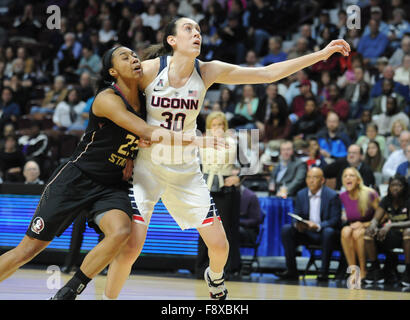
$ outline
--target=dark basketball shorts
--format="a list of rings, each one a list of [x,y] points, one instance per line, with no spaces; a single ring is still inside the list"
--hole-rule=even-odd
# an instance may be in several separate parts
[[[118,188],[106,186],[98,183],[92,180],[88,177],[77,167],[71,161],[56,169],[47,183],[41,197],[33,217],[27,230],[26,235],[33,238],[45,241],[50,241],[56,236],[60,236],[84,210],[87,214],[87,218],[89,226],[94,228],[97,232],[101,232],[98,227],[94,222],[94,218],[99,215],[110,210],[115,209],[121,210],[127,214],[131,220],[134,213],[128,196],[128,192],[127,188]]]

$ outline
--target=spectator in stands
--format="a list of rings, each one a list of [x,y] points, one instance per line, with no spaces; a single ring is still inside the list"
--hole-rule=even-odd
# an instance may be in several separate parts
[[[242,99],[236,104],[234,116],[230,121],[230,128],[241,129],[245,128],[250,129],[255,129],[256,127],[255,119],[254,117],[258,108],[259,104],[259,98],[255,96],[255,90],[253,85],[248,84],[243,86]]]
[[[18,143],[27,161],[28,160],[35,160],[39,164],[43,164],[44,160],[47,155],[48,139],[47,135],[41,132],[41,121],[33,121],[30,123],[30,127],[27,134],[22,136],[18,139]]]
[[[382,152],[378,142],[374,140],[372,140],[368,142],[367,149],[365,153],[365,157],[364,162],[373,172],[374,173],[381,173],[385,160],[385,158]],[[377,182],[376,185],[378,185]]]
[[[2,178],[4,182],[19,182],[23,180],[21,172],[25,162],[25,158],[19,147],[15,136],[9,134],[5,139],[4,147],[0,151],[0,170],[3,174]]]
[[[317,134],[317,136],[321,150],[321,154],[326,158],[344,158],[347,154],[347,147],[351,144],[351,140],[345,132],[342,125],[340,124],[339,117],[335,112],[331,111],[332,112],[328,112],[326,119],[326,127],[320,130]]]
[[[395,74],[393,80],[405,86],[409,86],[410,84],[410,54],[406,54],[403,58],[401,66],[400,66],[395,70]]]
[[[255,243],[256,240],[259,233],[260,225],[262,223],[261,219],[261,210],[259,201],[257,195],[251,190],[241,185],[240,188],[240,207],[239,218],[240,216],[239,227],[240,243]]]
[[[333,190],[325,186],[325,181],[322,169],[315,167],[307,171],[306,181],[307,187],[298,192],[295,201],[294,213],[300,216],[304,222],[293,220],[292,224],[287,224],[281,227],[281,233],[282,243],[285,250],[286,263],[287,269],[284,273],[278,274],[279,277],[287,279],[298,279],[296,260],[296,247],[301,244],[314,244],[322,246],[322,261],[320,273],[318,277],[318,281],[327,281],[328,277],[330,258],[333,250],[336,245],[338,234],[337,230],[340,226],[341,210],[341,204],[337,193]]]
[[[104,19],[102,23],[102,27],[99,31],[99,42],[107,46],[105,47],[111,46],[113,42],[117,40],[117,34],[115,30],[114,30],[112,26],[112,22],[108,19]]]
[[[304,139],[310,136],[315,134],[324,126],[324,122],[323,118],[318,109],[316,100],[312,97],[306,99],[304,109],[304,114],[294,123],[292,127],[292,131],[291,135],[295,138],[299,138]]]
[[[152,28],[155,31],[159,29],[160,28],[161,16],[157,11],[157,6],[153,3],[148,6],[147,12],[143,12],[141,15],[141,18],[144,26],[148,26]]]
[[[385,176],[390,177],[392,177],[396,172],[399,165],[407,160],[407,159],[404,152],[407,145],[410,144],[410,132],[406,130],[407,131],[402,131],[399,138],[400,147],[401,148],[391,153],[387,159],[386,162],[383,167],[382,172]]]
[[[12,26],[16,29],[17,33],[18,40],[21,40],[25,42],[34,43],[40,31],[42,26],[40,21],[36,18],[34,16],[33,4],[29,3],[24,5],[24,10],[23,14],[15,18]]]
[[[284,108],[284,109],[288,110],[285,98],[279,93],[279,88],[278,84],[274,83],[269,83],[266,87],[264,94],[260,101],[258,109],[255,116],[258,119],[264,123],[269,120],[271,113],[272,104],[275,102],[282,107],[280,109]]]
[[[406,161],[400,164],[397,169],[396,174],[398,174],[404,177],[409,180],[410,176],[410,144],[408,144],[405,149],[405,151]]]
[[[287,60],[287,55],[286,53],[282,51],[282,39],[277,36],[269,38],[268,44],[269,52],[266,56],[264,56],[261,61],[261,64],[265,66],[271,64],[271,63],[275,63]]]
[[[395,248],[404,248],[405,262],[406,267],[401,282],[402,286],[410,287],[410,197],[408,183],[404,177],[399,175],[396,175],[389,179],[388,194],[382,198],[374,216],[365,232],[365,242],[366,256],[370,264],[365,281],[367,283],[388,282],[389,278],[393,271],[391,265],[384,267],[385,271],[383,276],[377,256],[379,250],[388,256],[391,255],[390,251]]]
[[[40,176],[40,168],[37,162],[32,160],[30,160],[25,163],[23,171],[23,175],[25,179],[24,183],[27,184],[44,184],[44,182],[39,178]]]
[[[373,218],[375,211],[378,207],[379,197],[376,191],[364,185],[363,180],[359,172],[354,167],[349,167],[344,170],[342,175],[343,185],[346,190],[340,194],[340,199],[344,208],[344,212],[342,218],[343,227],[341,233],[341,240],[343,251],[349,266],[356,266],[358,259],[360,270],[360,281],[366,277],[366,260],[364,242],[364,234],[366,229],[370,224],[370,220]],[[353,267],[353,279],[356,279],[354,275],[355,269]]]
[[[336,190],[341,190],[342,184],[343,186],[342,175],[345,168],[351,167],[357,169],[361,176],[361,179],[366,186],[371,187],[375,186],[375,178],[372,170],[363,161],[363,150],[357,145],[353,144],[348,147],[348,153],[346,158],[336,160],[336,161],[326,166],[324,169],[325,178],[328,179],[332,178],[336,178],[336,182],[335,187]]]
[[[410,101],[409,87],[401,84],[400,83],[393,80],[395,72],[392,66],[388,65],[383,69],[383,77],[376,81],[371,90],[370,95],[373,98],[381,95],[385,92],[384,91],[383,87],[385,82],[383,81],[386,79],[389,81],[393,81],[392,89],[390,89],[391,91],[404,97],[408,104]]]
[[[315,96],[318,92],[318,86],[316,82],[308,78],[308,74],[305,70],[301,70],[297,72],[296,73],[296,81],[292,82],[286,92],[285,97],[286,101],[289,107],[292,103],[293,99],[297,96],[301,94],[300,90],[300,86],[303,81],[309,80],[311,85],[311,90]]]
[[[305,38],[301,37],[297,39],[296,42],[295,46],[290,50],[288,55],[288,59],[292,59],[308,54],[312,52],[308,47],[308,40]]]
[[[300,95],[296,96],[292,101],[291,106],[291,111],[293,115],[296,115],[296,119],[300,118],[304,115],[305,111],[305,106],[308,99],[313,99],[314,97],[313,93],[311,89],[311,82],[307,79],[301,81],[299,87],[300,91]]]
[[[230,251],[227,266],[225,271],[229,273],[240,272],[239,232],[239,181],[238,170],[235,165],[237,148],[234,140],[230,135],[227,121],[223,112],[211,112],[206,119],[206,123],[207,135],[216,136],[226,141],[228,147],[222,150],[218,150],[211,148],[201,148],[200,152],[204,177],[221,218],[230,246]],[[196,264],[197,274],[202,276],[205,269],[209,265],[207,250],[203,241],[199,238],[198,247],[199,251]]]
[[[371,110],[363,110],[363,111],[359,119],[352,119],[348,121],[347,126],[347,131],[351,140],[355,141],[359,137],[366,134],[366,130],[367,124],[371,122],[372,121],[371,114]]]
[[[272,140],[283,139],[287,139],[291,132],[292,126],[288,116],[288,111],[286,105],[281,103],[275,99],[270,106],[270,112],[269,119],[265,122],[264,129],[264,142],[267,143]]]
[[[328,29],[332,38],[335,38],[338,30],[336,26],[330,22],[330,18],[329,13],[327,10],[322,10],[320,13],[319,18],[319,22],[315,29],[315,37],[316,41],[320,41],[319,42],[323,40],[321,36],[324,29]]]
[[[366,153],[368,145],[370,141],[377,141],[383,156],[384,155],[386,154],[386,141],[384,136],[378,135],[378,126],[374,123],[369,123],[366,128],[366,135],[362,135],[357,139],[356,144],[360,146],[362,149],[364,153]]]
[[[16,136],[16,134],[15,125],[11,122],[9,122],[4,125],[2,135],[0,139],[0,148],[1,150],[4,146],[6,137],[11,135]]]
[[[378,115],[387,111],[387,97],[393,97],[395,98],[398,111],[403,111],[405,108],[406,102],[404,97],[398,93],[394,92],[394,80],[390,79],[384,78],[382,82],[382,90],[381,94],[373,98],[371,103],[372,105],[372,115]]]
[[[82,51],[82,58],[81,58],[77,69],[75,73],[80,76],[84,71],[88,72],[93,78],[97,77],[102,67],[100,58],[97,54],[93,53],[91,46],[83,46]]]
[[[362,67],[357,67],[353,69],[355,78],[353,82],[348,84],[345,89],[344,98],[349,104],[349,118],[354,119],[358,118],[361,114],[363,110],[368,108],[370,88],[368,83],[364,79],[364,71]]]
[[[326,117],[329,111],[332,111],[336,113],[341,121],[345,121],[348,119],[350,106],[349,106],[348,102],[341,97],[339,88],[338,88],[337,84],[330,84],[329,87],[329,100],[326,100],[322,103],[321,108],[321,113]]]
[[[241,64],[241,66],[248,67],[261,67],[262,65],[262,64],[258,62],[258,59],[255,51],[251,49],[247,51],[244,64]],[[202,33],[202,30],[201,31]]]
[[[317,44],[316,40],[312,38],[312,29],[311,25],[307,24],[303,24],[300,28],[300,36],[304,38],[308,41],[308,49],[312,51],[314,51],[313,50]]]
[[[396,49],[400,46],[400,41],[403,37],[405,33],[410,32],[410,25],[405,19],[405,12],[402,8],[397,8],[393,10],[392,15],[393,13],[393,18],[391,22],[388,27],[389,27],[389,30],[388,35],[390,43],[390,47]]]
[[[393,152],[398,149],[400,149],[400,144],[399,139],[401,132],[406,130],[407,128],[405,122],[399,119],[397,120],[396,120],[392,123],[391,128],[390,134],[387,138],[386,140],[387,150],[387,156],[391,154]]]
[[[66,99],[58,104],[53,115],[53,121],[57,129],[69,132],[73,130],[78,131],[85,130],[84,124],[84,120],[82,116],[82,113],[85,106],[85,102],[80,100],[79,92],[77,88],[74,88],[69,91]]]
[[[324,101],[329,99],[329,86],[332,82],[332,76],[330,72],[331,71],[325,71],[321,72],[320,77],[319,87],[317,101],[320,105]]]
[[[377,22],[378,24],[378,31],[384,35],[388,36],[390,27],[387,23],[382,20],[382,9],[378,6],[372,6],[370,10],[370,17],[371,19],[365,29],[363,33],[364,36],[367,36],[371,34],[371,21],[373,20]]]
[[[379,31],[380,23],[372,18],[369,23],[370,34],[366,35],[362,35],[357,48],[358,52],[362,54],[364,58],[365,63],[373,65],[376,63],[378,57],[382,56],[386,49],[388,45],[388,40],[387,36]]]
[[[13,92],[11,88],[9,87],[4,87],[1,91],[0,110],[0,129],[2,130],[3,127],[5,123],[10,121],[15,123],[17,122],[17,118],[19,117],[21,113],[20,106],[14,101]]]
[[[401,46],[395,50],[392,56],[390,57],[389,61],[389,65],[390,65],[394,68],[398,67],[402,64],[404,56],[410,54],[410,35],[405,35],[401,40]]]
[[[380,129],[381,127],[380,134],[387,135],[391,132],[393,123],[397,120],[401,120],[404,124],[407,129],[409,122],[409,118],[406,113],[405,113],[398,107],[397,100],[398,95],[394,95],[390,96],[387,96],[385,100],[386,102],[385,112],[378,114],[372,116],[373,122],[377,124]],[[374,106],[378,109],[375,111],[382,109],[384,104],[384,99],[379,102],[381,103]]]
[[[68,92],[68,90],[66,86],[65,79],[62,75],[55,77],[52,90],[48,91],[45,96],[42,102],[41,107],[35,106],[32,107],[30,113],[39,115],[44,114],[53,114],[56,106],[61,102],[65,100]]]
[[[313,136],[312,136],[308,138],[308,150],[307,155],[306,157],[302,157],[302,161],[306,162],[307,168],[308,170],[312,168],[313,167],[318,167],[322,169],[323,170],[326,166],[327,164],[324,157],[320,154],[320,147],[317,138]]]
[[[86,101],[94,95],[93,81],[89,72],[88,71],[84,71],[80,76],[78,90],[79,95],[79,99],[82,101]]]
[[[220,89],[220,96],[218,101],[217,102],[219,105],[220,111],[224,112],[226,117],[228,121],[234,116],[236,106],[235,101],[234,94],[229,88],[225,87],[224,87]]]
[[[74,82],[77,80],[77,76],[75,74],[75,70],[77,69],[78,63],[81,57],[82,45],[77,41],[76,41],[74,33],[69,32],[65,34],[64,39],[64,44],[61,46],[54,63],[54,75],[64,75],[69,82]]]
[[[294,146],[292,141],[286,140],[280,143],[280,150],[279,163],[273,170],[270,177],[270,191],[279,197],[292,197],[296,196],[297,192],[304,187],[306,172],[306,164],[294,156]]]
[[[24,68],[23,69],[25,74],[30,74],[35,71],[34,63],[34,59],[29,55],[27,53],[27,49],[23,46],[17,48],[17,58],[22,59],[23,61]]]

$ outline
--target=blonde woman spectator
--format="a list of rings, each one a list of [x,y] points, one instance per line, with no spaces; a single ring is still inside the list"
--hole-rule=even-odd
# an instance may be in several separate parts
[[[400,149],[400,144],[399,139],[401,132],[406,130],[407,128],[405,122],[399,119],[395,120],[392,124],[391,131],[391,135],[386,139],[387,151],[387,155],[389,155],[396,150]]]
[[[366,262],[364,242],[364,235],[366,228],[370,225],[370,221],[373,217],[379,201],[379,197],[376,191],[364,185],[363,180],[359,172],[354,167],[349,167],[344,170],[342,176],[342,181],[343,185],[346,190],[340,194],[341,201],[344,207],[344,211],[342,215],[342,219],[344,226],[341,232],[341,240],[343,251],[349,266],[356,266],[358,260],[360,269],[360,279],[366,278]]]
[[[395,71],[393,80],[402,84],[403,85],[408,86],[410,83],[410,54],[408,54],[404,56],[402,61],[402,65],[398,67]]]

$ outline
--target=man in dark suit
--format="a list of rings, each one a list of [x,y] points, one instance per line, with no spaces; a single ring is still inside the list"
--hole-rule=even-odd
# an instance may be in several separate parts
[[[280,144],[280,160],[278,165],[272,170],[270,184],[273,186],[269,189],[277,196],[282,197],[294,197],[299,190],[304,187],[304,182],[307,168],[304,162],[294,157],[294,147],[292,141],[285,141]]]
[[[328,271],[331,255],[336,243],[341,220],[341,203],[337,193],[324,185],[325,181],[323,171],[317,167],[313,167],[308,172],[306,178],[307,187],[298,192],[295,201],[294,213],[303,218],[303,222],[295,221],[291,224],[287,224],[282,227],[281,232],[282,243],[285,251],[287,270],[277,275],[283,279],[298,280],[298,275],[296,261],[296,247],[301,244],[316,244],[322,246],[322,259],[321,272],[318,278],[319,282],[328,280]]]
[[[252,243],[256,241],[259,232],[259,228],[261,223],[261,210],[259,202],[257,196],[254,192],[247,188],[241,185],[240,188],[241,197],[240,204],[240,219],[239,223],[240,243]]]
[[[326,179],[336,178],[336,185],[335,189],[340,190],[342,186],[342,174],[345,168],[349,167],[353,167],[357,169],[363,178],[363,182],[366,186],[373,187],[375,186],[375,179],[374,174],[371,168],[363,162],[363,150],[359,145],[353,144],[348,147],[348,153],[346,158],[339,159],[336,161],[328,165],[324,169],[324,175]]]

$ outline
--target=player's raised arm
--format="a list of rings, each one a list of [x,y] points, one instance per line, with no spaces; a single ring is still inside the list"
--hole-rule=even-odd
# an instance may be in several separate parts
[[[302,69],[310,66],[320,61],[328,59],[333,53],[339,53],[345,56],[348,56],[350,51],[350,46],[344,39],[338,39],[331,42],[322,50],[293,59],[268,65],[269,66],[253,68],[243,67],[219,61],[204,62],[201,67],[201,71],[204,77],[204,81],[208,87],[214,83],[235,84],[246,84],[271,83],[286,77]]]

